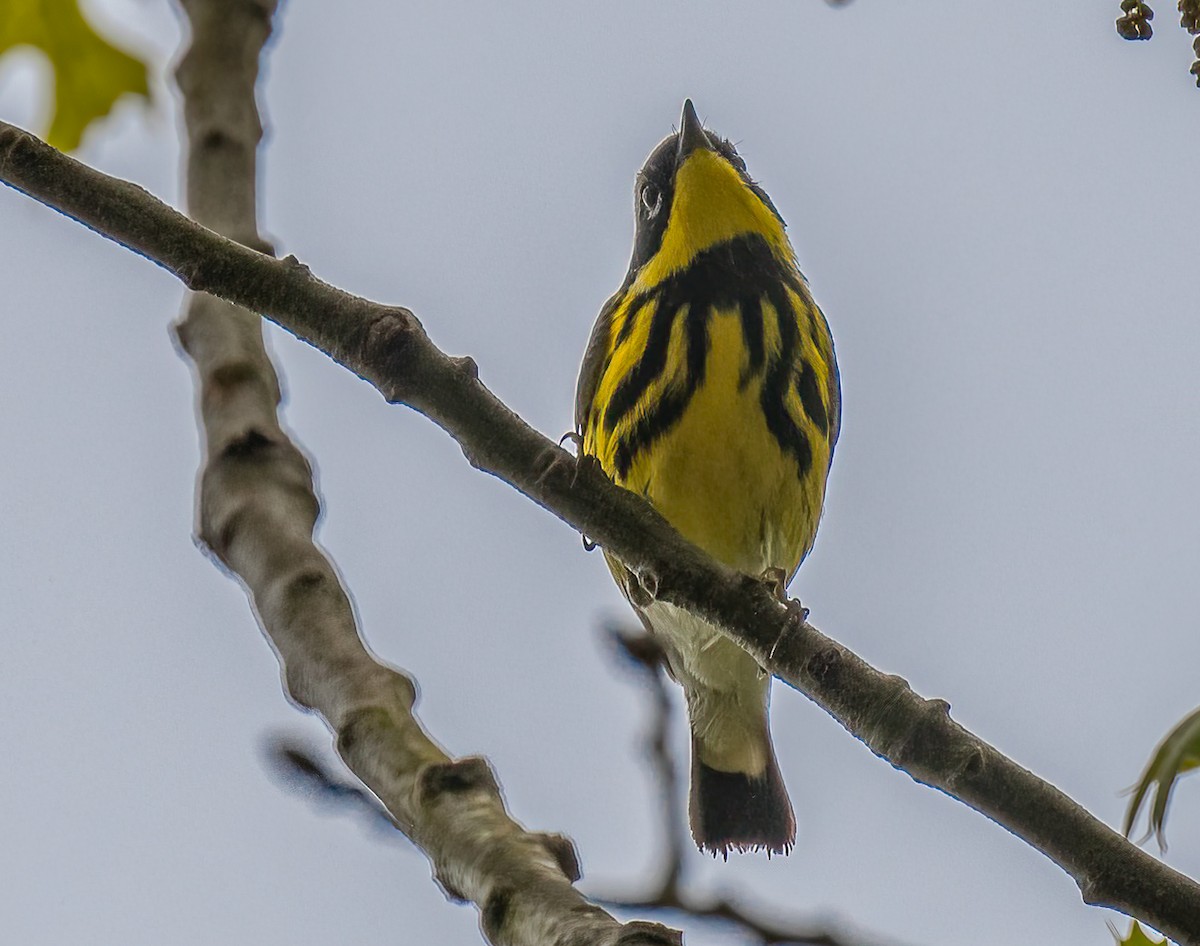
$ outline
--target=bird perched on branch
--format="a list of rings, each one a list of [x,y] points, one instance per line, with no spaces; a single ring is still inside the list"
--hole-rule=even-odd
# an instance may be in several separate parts
[[[728,566],[785,588],[814,543],[840,420],[840,387],[831,334],[796,263],[783,219],[730,142],[702,126],[690,100],[684,103],[680,129],[657,145],[635,180],[635,243],[625,282],[601,309],[586,351],[577,388],[576,423],[584,454],[593,456],[616,483],[644,496],[682,535]],[[711,624],[671,604],[653,600],[618,559],[605,553],[614,577],[648,629],[665,648],[671,674],[684,688],[692,737],[690,823],[697,846],[714,854],[761,849],[785,854],[795,842],[795,820],[772,746],[768,723],[769,679],[752,658]]]

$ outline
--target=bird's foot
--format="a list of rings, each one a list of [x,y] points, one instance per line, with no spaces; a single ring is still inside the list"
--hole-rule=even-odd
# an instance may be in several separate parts
[[[573,430],[565,433],[559,440],[559,447],[569,443],[574,449],[575,462],[571,480],[571,489],[575,488],[578,483],[580,475],[586,473],[592,466],[602,471],[598,459],[594,456],[584,452],[584,444],[582,434],[577,431]],[[586,551],[591,552],[598,546],[585,534],[581,534],[582,541]]]
[[[782,603],[787,604],[789,600],[786,589],[789,576],[784,569],[777,567],[769,567],[758,576],[760,581],[767,585],[772,594]]]
[[[766,584],[776,599],[785,606],[789,615],[779,636],[768,655],[768,659],[773,660],[782,640],[792,629],[802,627],[806,622],[810,612],[799,600],[789,597],[786,590],[788,575],[782,568],[772,567],[764,570],[759,577],[760,581]]]
[[[776,567],[769,567],[758,576],[758,580],[766,584],[774,597],[788,609],[790,617],[798,623],[803,623],[807,618],[810,612],[799,601],[788,596],[786,588],[789,576],[784,569]]]

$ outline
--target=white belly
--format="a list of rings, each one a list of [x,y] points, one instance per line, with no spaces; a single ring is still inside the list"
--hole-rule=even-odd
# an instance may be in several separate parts
[[[753,658],[709,623],[685,610],[664,602],[654,602],[644,609],[654,631],[666,648],[673,674],[684,688],[693,732],[699,741],[699,749],[706,764],[723,771],[760,772],[768,762],[766,731],[770,677],[764,673]]]

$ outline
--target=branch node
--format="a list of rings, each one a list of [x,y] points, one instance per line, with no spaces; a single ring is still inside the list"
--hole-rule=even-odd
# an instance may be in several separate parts
[[[238,146],[241,142],[232,135],[224,124],[213,124],[203,129],[200,134],[191,136],[191,147],[193,151],[202,150],[220,150],[226,146]]]
[[[474,470],[479,470],[483,469],[482,462],[477,451],[465,442],[460,444],[461,452],[468,463]]]
[[[210,372],[207,380],[210,387],[225,389],[233,388],[246,383],[251,383],[259,379],[261,374],[259,366],[247,358],[238,359],[222,362]],[[178,327],[179,336],[186,349],[185,333],[188,323],[181,323]]]
[[[311,277],[311,271],[308,265],[299,260],[294,254],[288,254],[281,262],[290,269],[301,273],[307,277]]]
[[[406,712],[413,712],[418,696],[418,688],[414,679],[408,675],[392,668],[392,684],[399,702]]]
[[[434,763],[426,766],[422,769],[417,782],[417,804],[422,805],[435,800],[444,793],[464,793],[472,791],[481,791],[499,798],[500,790],[494,775],[484,758],[476,756],[442,763]]]
[[[385,397],[389,403],[405,403],[413,386],[411,381],[414,365],[414,343],[423,333],[419,323],[410,311],[401,307],[388,307],[371,319],[364,336],[362,357],[364,362],[372,367],[372,374],[384,380],[386,384]]]
[[[274,444],[273,440],[260,430],[252,427],[227,441],[220,452],[220,459],[242,461],[259,461]]]
[[[337,729],[336,749],[340,757],[347,760],[352,758],[359,744],[367,740],[381,729],[386,731],[390,724],[386,711],[379,706],[363,706],[350,711]]]
[[[972,747],[961,767],[960,774],[958,781],[973,781],[977,779],[983,774],[987,761],[984,753],[979,747]]]
[[[583,876],[576,848],[572,840],[563,834],[542,832],[533,835],[554,859],[558,867],[571,883],[577,882]]]
[[[27,153],[37,155],[39,148],[51,150],[51,147],[29,132],[16,126],[9,125],[0,131],[0,170],[7,173],[10,163],[15,158],[19,160],[28,160]]]
[[[435,867],[433,878],[446,897],[453,902],[458,903],[467,903],[470,899],[461,889],[447,878],[444,873]]]
[[[1098,892],[1103,885],[1090,873],[1076,879],[1083,902],[1090,906],[1105,906],[1104,897]]]
[[[825,647],[813,654],[806,662],[803,669],[804,673],[822,687],[837,687],[837,680],[841,673],[843,662],[840,652],[835,647]]]
[[[477,362],[470,356],[453,357],[450,360],[455,370],[459,371],[467,381],[472,382],[478,381],[479,373]]]
[[[488,895],[485,901],[481,906],[481,925],[488,941],[494,943],[503,941],[499,934],[503,928],[509,914],[513,891],[510,887],[496,885]]]
[[[631,921],[624,926],[617,938],[615,946],[683,946],[683,934],[661,924],[644,921]]]

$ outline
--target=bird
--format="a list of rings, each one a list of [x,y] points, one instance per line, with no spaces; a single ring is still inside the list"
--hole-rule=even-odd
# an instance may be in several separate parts
[[[585,350],[576,392],[575,433],[582,455],[593,458],[613,482],[646,498],[684,537],[724,564],[770,583],[781,597],[815,540],[841,420],[840,380],[830,330],[801,273],[782,217],[731,142],[703,126],[690,99],[684,102],[679,130],[657,144],[634,180],[635,235],[629,269],[618,291],[602,306]],[[618,558],[604,552],[612,575],[649,633],[665,651],[668,672],[683,688],[691,736],[690,829],[699,850],[728,858],[730,851],[788,854],[795,843],[796,821],[773,747],[768,720],[770,678],[750,655],[703,618],[648,594]]]

